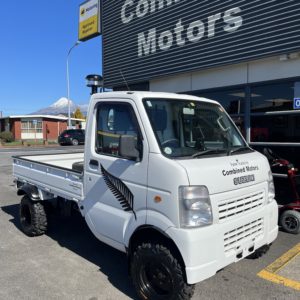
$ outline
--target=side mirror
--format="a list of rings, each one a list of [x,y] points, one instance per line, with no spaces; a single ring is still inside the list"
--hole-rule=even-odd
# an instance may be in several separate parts
[[[140,154],[138,150],[136,149],[137,145],[137,138],[133,136],[125,135],[121,135],[119,141],[119,154],[123,157],[134,160],[139,160],[140,156]]]

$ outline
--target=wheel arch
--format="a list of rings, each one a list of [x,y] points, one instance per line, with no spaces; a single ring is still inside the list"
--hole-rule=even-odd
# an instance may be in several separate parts
[[[162,244],[168,248],[178,259],[182,266],[184,272],[185,280],[187,280],[186,276],[185,267],[186,269],[185,263],[181,254],[177,246],[173,240],[163,231],[156,227],[151,225],[144,225],[137,228],[134,232],[130,238],[127,249],[128,262],[130,262],[131,256],[135,248],[139,243],[144,242],[157,242]],[[130,266],[130,263],[127,264]]]
[[[22,196],[22,195],[26,195],[33,201],[39,201],[41,200],[39,194],[38,188],[36,186],[26,183],[18,187],[17,195]]]

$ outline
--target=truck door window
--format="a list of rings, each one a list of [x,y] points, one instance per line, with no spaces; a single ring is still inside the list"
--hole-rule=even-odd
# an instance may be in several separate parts
[[[119,140],[122,135],[127,135],[135,137],[137,142],[137,148],[141,148],[141,137],[139,129],[137,120],[133,109],[130,104],[122,103],[101,103],[97,109],[96,146],[95,148],[97,153],[112,156],[121,157],[119,153]]]

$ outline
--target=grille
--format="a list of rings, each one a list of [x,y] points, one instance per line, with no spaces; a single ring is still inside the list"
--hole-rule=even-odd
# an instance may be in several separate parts
[[[263,219],[261,218],[249,223],[244,225],[228,232],[224,234],[224,248],[225,252],[227,252],[233,249],[235,249],[242,245],[245,241],[249,240],[253,240],[257,238],[261,235],[263,234]]]
[[[227,220],[234,217],[234,216],[243,214],[250,210],[257,208],[263,205],[264,201],[264,191],[260,191],[242,198],[226,200],[219,203],[218,207],[219,211],[219,218],[220,222]]]

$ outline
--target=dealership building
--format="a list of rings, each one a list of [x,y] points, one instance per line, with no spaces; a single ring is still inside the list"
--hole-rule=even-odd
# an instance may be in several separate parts
[[[106,87],[111,87],[115,90],[126,90],[128,85],[131,90],[145,90],[184,93],[205,97],[219,101],[231,116],[249,143],[255,148],[260,149],[266,146],[300,166],[300,159],[297,154],[300,148],[300,1],[288,0],[213,1],[199,0],[128,0],[116,1],[102,0],[103,68],[104,82]]]

